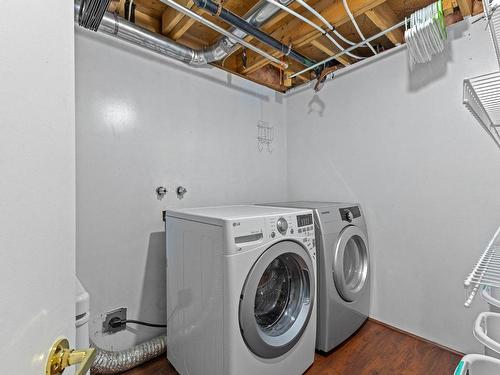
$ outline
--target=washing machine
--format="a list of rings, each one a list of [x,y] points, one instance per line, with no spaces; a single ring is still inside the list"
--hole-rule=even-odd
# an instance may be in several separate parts
[[[370,306],[370,261],[366,223],[360,205],[355,203],[318,202],[299,201],[291,202],[272,203],[267,205],[275,206],[312,209],[314,213],[317,251],[318,271],[318,307],[316,348],[321,351],[326,352],[330,351],[354,334],[366,320],[369,314]]]
[[[313,212],[308,209],[298,209],[252,206],[227,206],[166,211],[167,291],[167,358],[181,375],[301,375],[314,361],[316,330],[316,256]]]

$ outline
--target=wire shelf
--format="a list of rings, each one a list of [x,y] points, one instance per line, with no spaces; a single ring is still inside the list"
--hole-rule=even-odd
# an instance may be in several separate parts
[[[485,13],[486,18],[488,22],[492,37],[494,46],[499,64],[500,64],[500,2],[497,0],[483,0],[483,5]]]
[[[473,300],[479,289],[484,286],[500,287],[500,226],[471,272],[464,282],[466,293],[466,297],[465,306],[469,308]]]
[[[496,72],[464,80],[463,102],[466,107],[487,132],[493,139],[500,149],[500,72]],[[500,0],[483,0],[484,12],[491,34],[498,62],[500,67]]]
[[[480,123],[491,136],[500,148],[500,135],[499,131],[500,125],[500,72],[496,72],[469,79],[464,80],[464,91],[463,102],[472,114]]]

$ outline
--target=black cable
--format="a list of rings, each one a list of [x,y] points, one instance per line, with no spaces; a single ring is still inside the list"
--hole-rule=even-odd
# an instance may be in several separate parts
[[[151,323],[135,320],[123,320],[117,317],[112,319],[109,322],[109,326],[114,327],[112,328],[117,328],[128,323],[136,324],[150,327],[161,328],[165,328],[168,326],[165,324],[159,324]]]
[[[126,320],[125,323],[132,323],[140,325],[142,325],[150,327],[166,328],[168,326],[165,324],[159,324],[144,322],[136,320]]]

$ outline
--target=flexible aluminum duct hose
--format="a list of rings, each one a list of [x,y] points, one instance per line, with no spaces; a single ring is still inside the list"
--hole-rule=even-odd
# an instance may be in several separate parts
[[[135,346],[127,350],[115,352],[103,350],[97,347],[97,354],[91,369],[91,374],[114,374],[129,370],[166,352],[166,335],[162,335]]]

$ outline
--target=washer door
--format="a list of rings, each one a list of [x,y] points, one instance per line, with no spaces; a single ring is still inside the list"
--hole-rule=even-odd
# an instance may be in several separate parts
[[[247,277],[240,299],[239,314],[240,329],[244,340],[251,351],[258,356],[265,358],[276,358],[286,353],[295,345],[302,335],[309,321],[313,306],[315,285],[313,264],[308,251],[298,243],[286,240],[277,243],[266,250],[255,263]]]
[[[369,268],[369,259],[367,243],[367,239],[362,230],[355,226],[347,226],[341,233],[334,249],[333,270],[333,276],[335,285],[337,290],[343,299],[348,302],[354,302],[363,291],[367,283]]]

